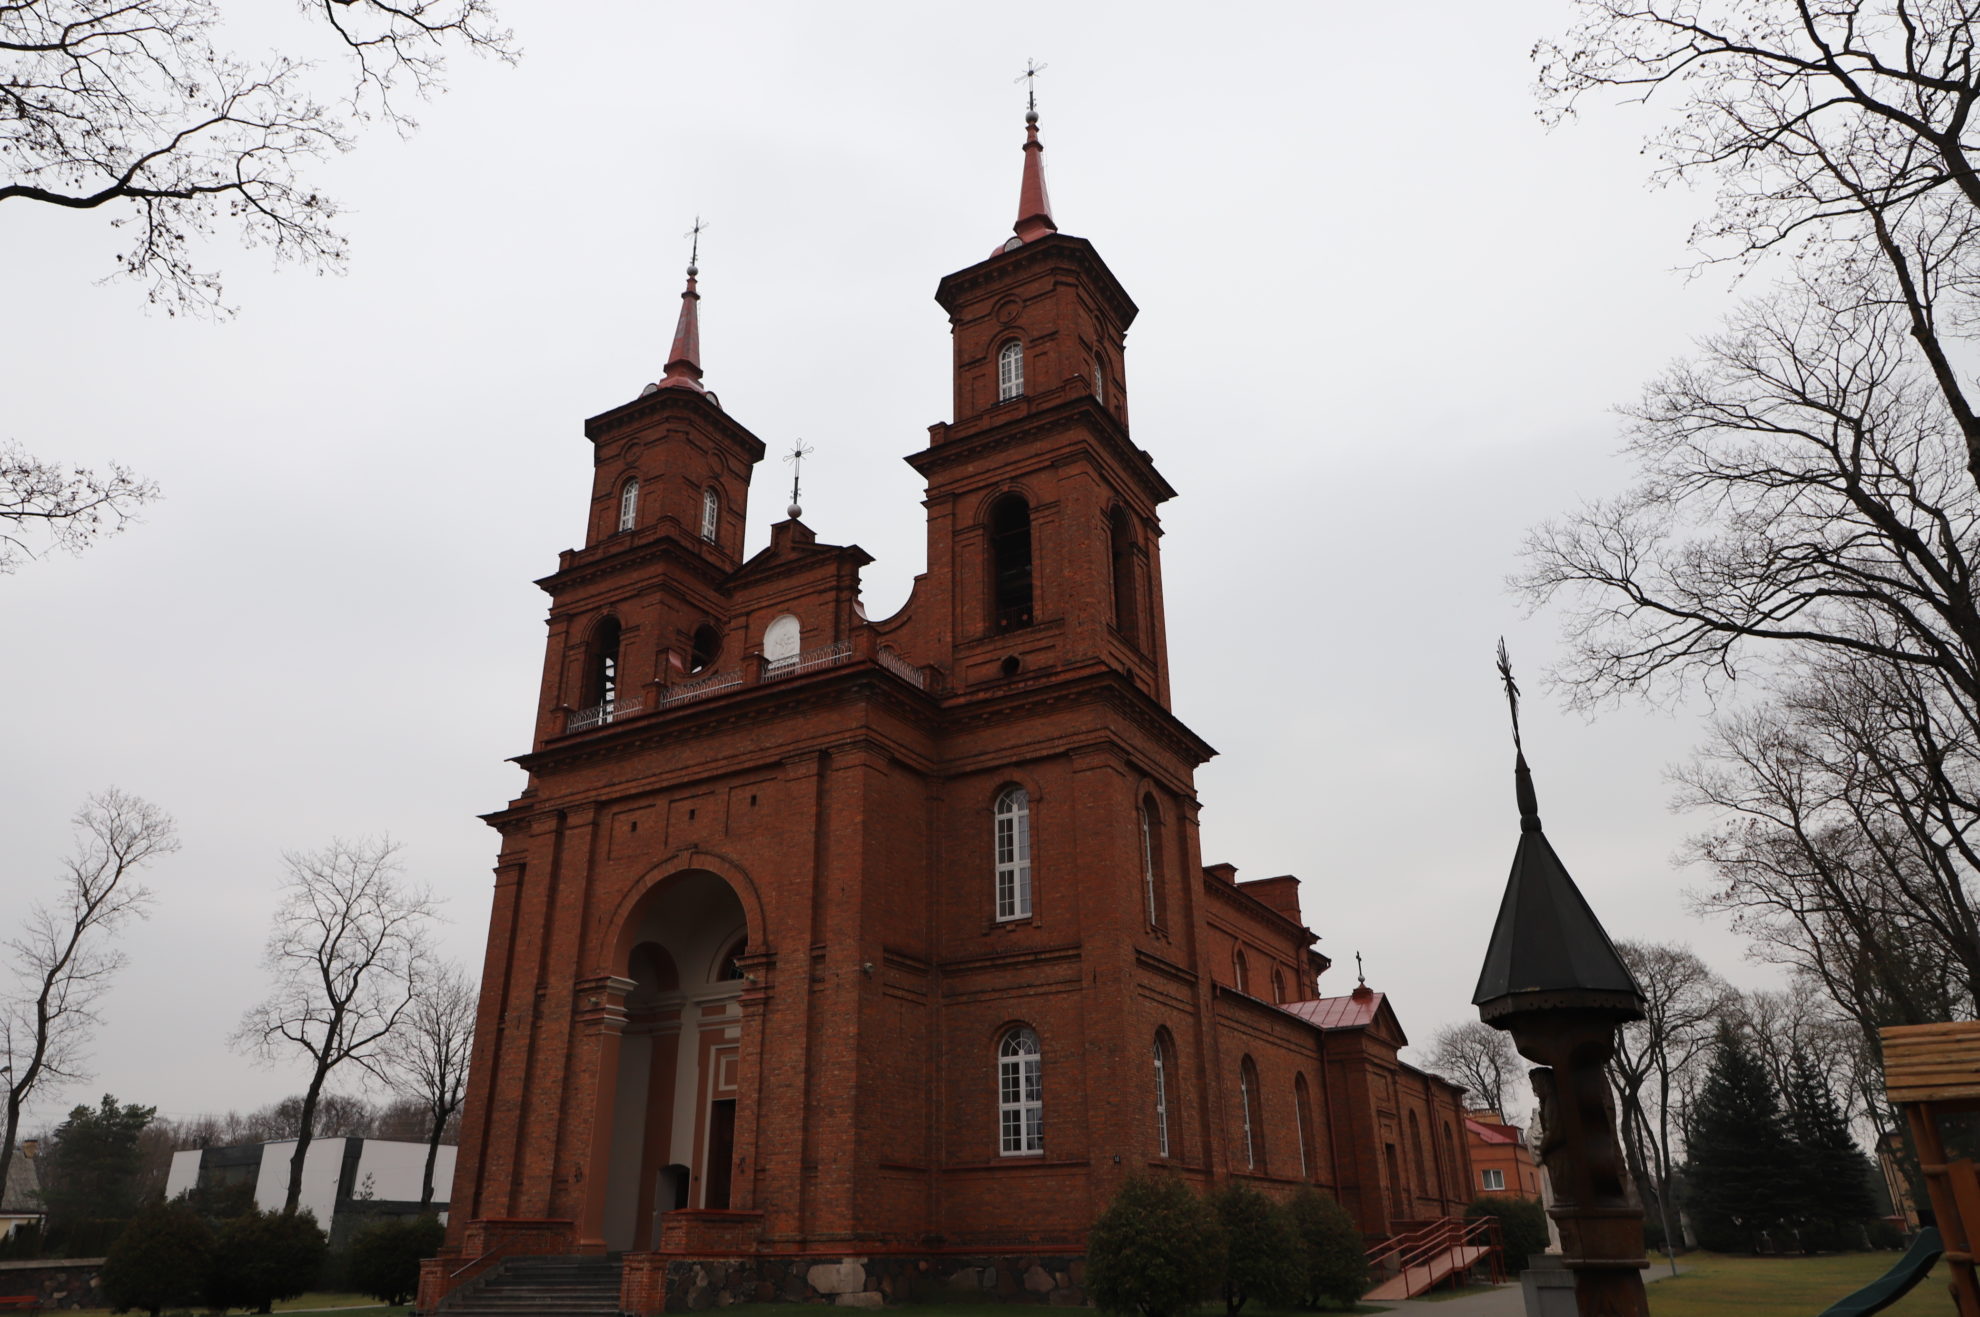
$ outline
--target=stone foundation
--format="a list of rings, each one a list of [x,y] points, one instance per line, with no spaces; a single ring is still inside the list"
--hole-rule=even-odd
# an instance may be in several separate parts
[[[630,1314],[693,1312],[751,1302],[779,1302],[879,1308],[891,1303],[958,1301],[1023,1303],[1078,1307],[1086,1303],[1084,1255],[1034,1252],[1013,1254],[895,1255],[687,1258],[661,1253],[630,1254],[625,1257],[621,1307]]]
[[[36,1295],[45,1310],[101,1309],[107,1305],[101,1290],[100,1274],[103,1258],[87,1259],[0,1261],[0,1297]]]

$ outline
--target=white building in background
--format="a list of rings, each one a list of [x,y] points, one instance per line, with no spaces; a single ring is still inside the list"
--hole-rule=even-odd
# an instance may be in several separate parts
[[[338,1239],[352,1220],[381,1215],[407,1215],[418,1212],[427,1144],[360,1138],[319,1138],[312,1141],[306,1153],[299,1207],[313,1212],[319,1224]],[[251,1182],[256,1207],[278,1211],[285,1203],[294,1139],[256,1144],[184,1150],[173,1155],[166,1188],[168,1200],[196,1187],[218,1188]],[[433,1210],[445,1221],[456,1156],[455,1145],[440,1145],[435,1161]]]

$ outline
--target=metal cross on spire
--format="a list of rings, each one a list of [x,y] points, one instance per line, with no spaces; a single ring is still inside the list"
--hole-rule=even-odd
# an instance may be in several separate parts
[[[1016,83],[1021,81],[1027,83],[1027,109],[1030,114],[1036,114],[1035,85],[1035,76],[1050,66],[1028,58],[1025,71],[1012,81]]]
[[[1520,692],[1512,673],[1508,652],[1503,637],[1500,637],[1497,649],[1497,667],[1508,699],[1516,751],[1523,754],[1519,724],[1519,704]]]
[[[801,439],[794,442],[792,451],[782,459],[793,467],[793,484],[791,500],[788,510],[789,517],[795,519],[801,516],[802,510],[799,499],[800,489],[801,463],[803,459],[814,452],[815,448],[805,444]]]
[[[691,239],[691,253],[689,274],[697,273],[698,261],[698,244],[699,234],[708,227],[698,214],[690,230],[682,235]]]
[[[1365,987],[1366,983],[1361,952],[1357,951],[1355,955],[1357,967],[1357,978],[1358,986]]]

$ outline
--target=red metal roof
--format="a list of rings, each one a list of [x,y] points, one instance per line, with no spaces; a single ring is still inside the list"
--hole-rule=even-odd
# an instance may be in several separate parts
[[[1386,994],[1372,991],[1365,991],[1340,997],[1323,998],[1286,1004],[1281,1009],[1298,1016],[1321,1030],[1363,1028],[1371,1024]]]
[[[1484,1144],[1518,1145],[1522,1143],[1520,1128],[1478,1120],[1467,1116],[1464,1121],[1468,1134]]]

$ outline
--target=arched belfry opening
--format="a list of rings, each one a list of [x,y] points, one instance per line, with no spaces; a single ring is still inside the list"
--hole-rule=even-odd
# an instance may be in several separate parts
[[[1032,543],[1032,523],[1029,505],[1021,494],[1011,493],[998,498],[989,508],[989,525],[992,562],[993,628],[1000,633],[1032,625],[1034,618]]]
[[[744,907],[730,883],[712,872],[695,870],[669,876],[643,897],[633,912],[622,944],[630,947],[618,972],[634,984],[625,999],[626,1022],[620,1043],[608,1166],[592,1169],[608,1178],[602,1231],[609,1250],[646,1249],[657,1246],[662,1215],[675,1209],[727,1209],[732,1201],[742,1022],[739,998],[746,983],[736,961],[747,951],[749,935]]]

